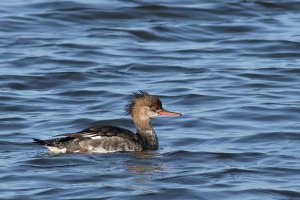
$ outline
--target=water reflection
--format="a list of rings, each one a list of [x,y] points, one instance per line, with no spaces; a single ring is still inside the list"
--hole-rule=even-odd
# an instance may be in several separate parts
[[[133,173],[139,175],[151,174],[156,173],[164,173],[164,164],[158,159],[159,155],[157,152],[153,152],[149,151],[150,152],[134,152],[131,154],[134,159],[133,162],[128,162],[124,163],[125,166],[128,172]]]
[[[132,152],[132,154],[131,154],[134,158],[143,160],[146,159],[151,159],[158,158],[159,154],[157,152],[153,151],[145,151],[141,152]]]

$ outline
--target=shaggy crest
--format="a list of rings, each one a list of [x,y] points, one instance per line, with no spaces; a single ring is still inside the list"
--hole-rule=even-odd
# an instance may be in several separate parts
[[[162,104],[160,100],[155,96],[151,95],[144,91],[140,90],[140,91],[133,93],[131,101],[125,106],[125,114],[130,115],[132,115],[133,108],[138,104],[142,104],[144,106],[149,106],[149,107],[153,106],[157,106],[161,108],[162,106]]]

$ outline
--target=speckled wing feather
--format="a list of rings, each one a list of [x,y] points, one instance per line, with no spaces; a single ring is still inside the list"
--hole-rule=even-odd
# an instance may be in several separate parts
[[[55,152],[61,153],[70,152],[95,152],[102,153],[120,151],[140,151],[143,149],[138,140],[138,136],[130,131],[125,129],[111,126],[105,126],[101,127],[92,127],[81,131],[76,133],[70,133],[58,135],[53,139],[49,140],[45,140],[33,139],[38,143],[47,147],[50,151]]]
[[[76,133],[70,133],[57,135],[54,137],[59,137],[63,136],[73,138],[78,138],[82,139],[87,138],[94,139],[98,137],[118,137],[125,138],[131,140],[135,140],[136,136],[134,133],[126,129],[121,128],[117,127],[110,126],[96,127],[91,127],[83,130]]]

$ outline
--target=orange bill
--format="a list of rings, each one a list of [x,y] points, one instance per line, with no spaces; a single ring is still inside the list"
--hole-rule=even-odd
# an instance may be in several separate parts
[[[180,113],[172,112],[164,110],[160,110],[162,111],[158,112],[159,115],[170,116],[182,116],[182,114]]]

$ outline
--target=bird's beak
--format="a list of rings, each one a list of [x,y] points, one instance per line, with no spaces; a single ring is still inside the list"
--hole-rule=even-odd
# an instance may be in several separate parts
[[[173,112],[167,111],[162,109],[162,110],[158,112],[159,115],[170,116],[182,116],[182,114],[180,113]]]

